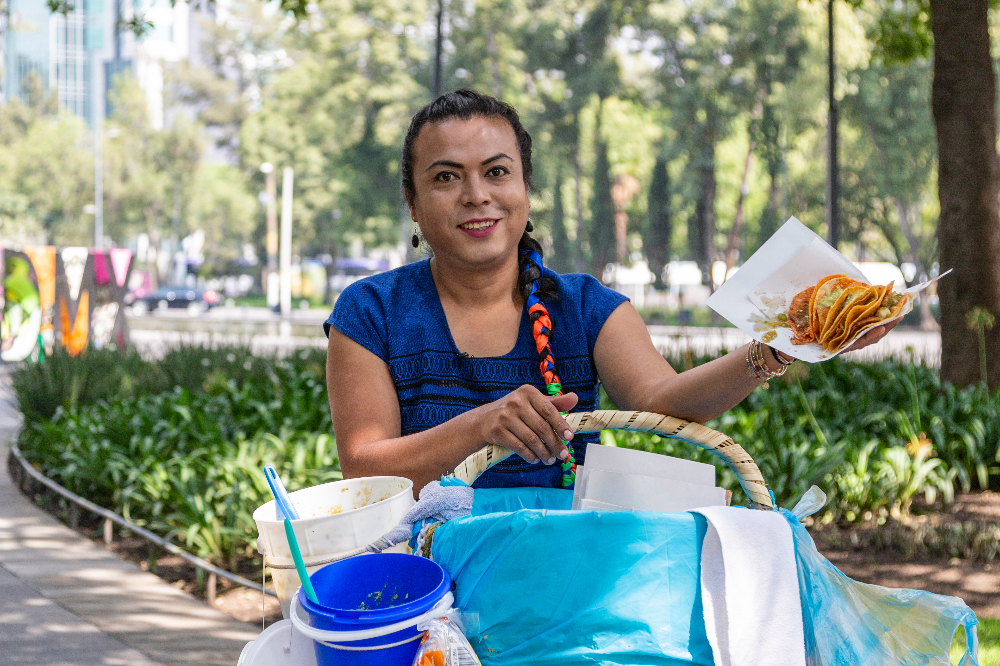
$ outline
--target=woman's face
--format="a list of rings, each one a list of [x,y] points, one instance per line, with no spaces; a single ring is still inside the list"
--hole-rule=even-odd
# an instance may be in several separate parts
[[[474,117],[468,120],[456,119],[425,125],[413,144],[413,175],[415,194],[408,197],[410,212],[438,260],[474,266],[484,266],[516,258],[516,248],[525,228],[529,212],[528,188],[524,181],[520,155],[514,131],[504,118]]]

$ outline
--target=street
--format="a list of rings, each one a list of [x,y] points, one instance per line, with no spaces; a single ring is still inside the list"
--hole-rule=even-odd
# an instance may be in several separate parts
[[[216,308],[195,318],[190,317],[186,311],[159,312],[141,317],[128,316],[132,342],[145,357],[159,357],[167,347],[182,344],[248,344],[255,353],[286,353],[299,347],[326,347],[322,324],[329,315],[329,311],[316,309],[292,311],[290,317],[282,317],[268,309],[239,306]],[[694,357],[719,354],[746,344],[750,338],[739,329],[651,325],[647,327],[655,347],[668,358],[683,358],[689,354]],[[852,360],[873,360],[895,357],[937,367],[940,360],[940,333],[915,330],[895,330],[876,345],[845,355]]]

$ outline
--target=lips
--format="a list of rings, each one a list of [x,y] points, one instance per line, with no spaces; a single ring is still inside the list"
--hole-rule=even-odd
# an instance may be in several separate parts
[[[488,228],[496,224],[496,220],[490,219],[484,219],[480,220],[474,220],[461,225],[460,228],[467,230],[479,230]]]
[[[471,220],[458,227],[467,234],[475,238],[482,238],[492,234],[494,230],[498,227],[498,220],[494,219],[479,219],[475,220]]]

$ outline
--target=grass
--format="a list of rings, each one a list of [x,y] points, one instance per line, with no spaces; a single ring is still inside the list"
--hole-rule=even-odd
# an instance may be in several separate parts
[[[1000,666],[1000,619],[981,619],[978,627],[979,651],[979,666]],[[953,663],[958,663],[965,649],[966,642],[964,632],[960,630],[956,636],[950,656]]]

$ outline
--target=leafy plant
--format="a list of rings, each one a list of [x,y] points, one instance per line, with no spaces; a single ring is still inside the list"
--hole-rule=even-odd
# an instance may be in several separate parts
[[[281,358],[260,358],[241,348],[208,349],[194,346],[175,349],[155,364],[112,352],[46,359],[47,368],[29,366],[14,375],[14,384],[27,418],[19,443],[26,456],[45,473],[72,490],[180,542],[197,553],[227,566],[254,556],[252,510],[270,497],[261,469],[266,461],[276,465],[291,490],[341,478],[325,386],[325,350],[306,350]],[[986,488],[1000,479],[1000,394],[982,384],[962,390],[940,382],[933,369],[895,362],[859,364],[836,360],[813,366],[801,365],[766,390],[759,390],[708,426],[731,435],[754,458],[781,506],[791,505],[814,483],[829,493],[828,518],[850,521],[882,520],[907,514],[913,498],[921,493],[930,502],[951,500],[955,489]],[[715,456],[687,444],[647,433],[605,432],[602,437],[614,444],[717,464],[720,485],[735,491],[735,502],[744,502],[732,472]],[[993,542],[982,542],[975,552],[987,553]],[[945,543],[940,536],[928,536],[928,544]],[[693,366],[707,360],[691,357],[685,361]]]

